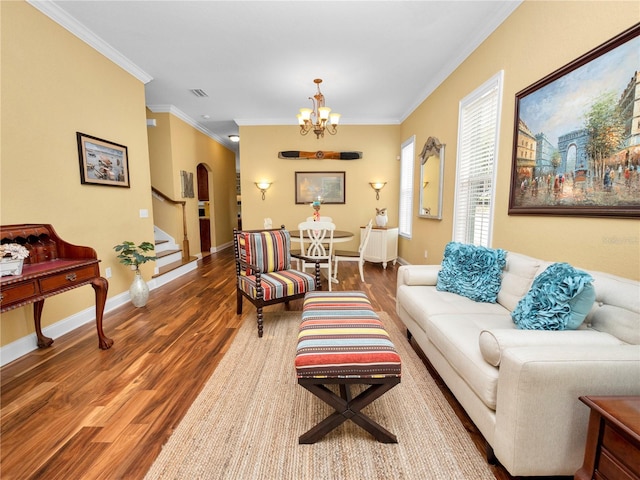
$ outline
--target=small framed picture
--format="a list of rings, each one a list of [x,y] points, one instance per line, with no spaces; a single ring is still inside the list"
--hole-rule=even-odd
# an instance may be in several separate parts
[[[130,188],[128,161],[128,151],[127,147],[79,132],[77,132],[77,137],[81,183]]]
[[[345,171],[340,172],[295,172],[295,204],[307,204],[318,200],[325,204],[345,204]]]

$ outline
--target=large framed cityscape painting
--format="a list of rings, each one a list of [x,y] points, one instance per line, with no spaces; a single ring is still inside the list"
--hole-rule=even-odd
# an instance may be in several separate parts
[[[513,154],[509,206],[508,214],[559,215],[578,215],[600,217],[640,217],[640,23],[631,28],[516,94]]]

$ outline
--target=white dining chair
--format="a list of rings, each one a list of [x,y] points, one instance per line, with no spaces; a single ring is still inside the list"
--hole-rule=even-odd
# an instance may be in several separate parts
[[[300,270],[303,271],[310,267],[315,269],[317,261],[321,261],[320,268],[327,270],[327,275],[330,292],[332,289],[332,266],[333,244],[333,233],[335,229],[335,224],[328,222],[320,222],[309,221],[298,224],[298,228],[300,231],[300,248],[302,255],[313,260],[307,261],[300,259]]]
[[[320,216],[319,222],[333,222],[332,217],[326,216]],[[309,216],[311,217],[307,217],[306,221],[309,222],[313,222],[314,220],[313,216]]]
[[[372,218],[365,228],[365,230],[361,237],[360,245],[358,251],[340,250],[336,250],[333,255],[334,265],[333,272],[334,278],[337,282],[338,268],[338,261],[349,262],[358,262],[358,265],[361,281],[364,282],[363,266],[364,266],[364,255],[369,239],[373,222]]]

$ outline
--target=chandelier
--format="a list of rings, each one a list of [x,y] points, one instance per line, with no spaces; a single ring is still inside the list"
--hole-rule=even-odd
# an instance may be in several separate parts
[[[314,82],[317,86],[317,93],[312,97],[308,97],[312,102],[313,108],[301,108],[300,112],[297,116],[300,127],[300,131],[301,135],[306,135],[311,130],[316,134],[317,138],[324,137],[325,130],[332,135],[337,134],[337,126],[341,115],[337,113],[330,113],[331,109],[325,106],[325,100],[323,95],[320,90],[320,83],[322,83],[322,79],[314,79]]]

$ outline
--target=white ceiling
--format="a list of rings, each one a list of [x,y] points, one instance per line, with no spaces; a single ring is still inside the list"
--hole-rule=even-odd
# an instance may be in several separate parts
[[[232,148],[227,136],[238,131],[238,125],[296,124],[298,108],[310,106],[309,96],[315,93],[314,78],[323,78],[322,89],[327,105],[342,115],[341,124],[396,124],[402,121],[520,4],[520,0],[424,1],[267,1],[170,1],[30,0],[31,4],[80,37],[144,82],[147,107],[156,112],[170,111],[205,133]],[[190,89],[202,89],[209,97],[197,98]]]

